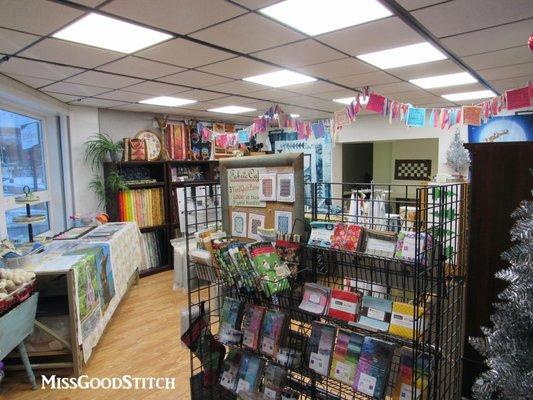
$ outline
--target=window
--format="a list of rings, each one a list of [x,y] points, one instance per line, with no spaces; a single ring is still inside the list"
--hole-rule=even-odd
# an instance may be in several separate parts
[[[40,214],[46,216],[46,221],[33,224],[34,235],[50,231],[49,195],[43,130],[41,120],[28,116],[0,109],[0,152],[2,179],[1,199],[4,206],[0,221],[0,234],[2,238],[7,237],[13,241],[19,242],[28,241],[28,228],[26,224],[15,223],[14,218],[18,216],[26,215],[26,207],[15,203],[15,197],[23,194],[24,187],[28,186],[30,190],[39,196],[42,202],[31,206],[32,215]]]

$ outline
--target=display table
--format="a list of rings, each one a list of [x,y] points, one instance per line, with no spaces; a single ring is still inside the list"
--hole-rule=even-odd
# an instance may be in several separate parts
[[[28,338],[28,354],[35,369],[72,369],[74,375],[79,376],[93,349],[97,344],[117,307],[131,285],[138,277],[138,272],[142,264],[146,263],[141,244],[141,234],[136,223],[111,223],[98,227],[79,239],[55,241],[47,246],[42,262],[33,269],[37,276],[38,289],[41,294],[37,308],[36,329],[33,335]],[[43,337],[47,338],[44,345]]]

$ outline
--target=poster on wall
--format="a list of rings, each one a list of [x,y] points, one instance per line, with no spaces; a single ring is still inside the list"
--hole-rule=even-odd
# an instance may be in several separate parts
[[[229,206],[256,207],[266,207],[266,203],[260,200],[260,188],[259,175],[265,171],[265,168],[236,168],[227,170],[228,184],[228,196]]]
[[[480,126],[469,126],[468,131],[468,142],[473,143],[510,142],[523,141],[533,141],[533,114],[524,114],[522,115],[516,115],[490,118],[487,123]]]

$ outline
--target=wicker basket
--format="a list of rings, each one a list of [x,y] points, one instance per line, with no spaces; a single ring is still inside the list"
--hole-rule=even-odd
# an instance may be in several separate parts
[[[35,292],[36,288],[36,281],[34,278],[32,281],[21,287],[9,294],[7,298],[0,300],[0,316],[31,296]]]

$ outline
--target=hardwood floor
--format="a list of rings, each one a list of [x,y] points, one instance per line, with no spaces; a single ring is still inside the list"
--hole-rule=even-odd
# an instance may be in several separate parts
[[[172,291],[172,270],[143,278],[132,287],[117,310],[83,372],[90,377],[120,377],[124,375],[139,377],[176,377],[176,390],[60,390],[40,389],[40,371],[36,371],[39,389],[32,392],[25,374],[9,372],[0,386],[0,400],[133,400],[140,399],[144,400],[189,399],[189,351],[180,343],[180,310],[187,307],[187,296],[180,290]]]

